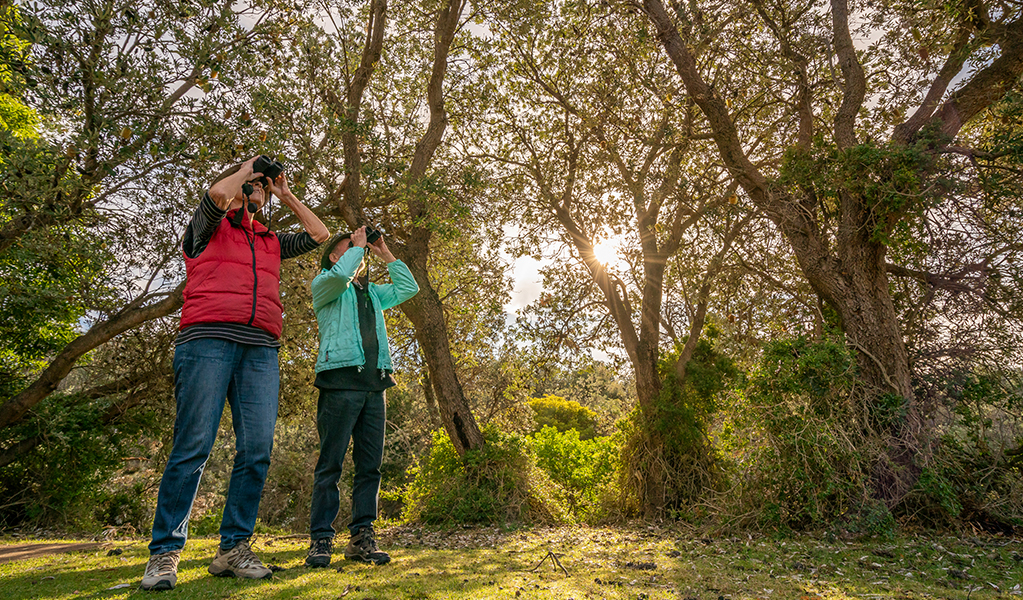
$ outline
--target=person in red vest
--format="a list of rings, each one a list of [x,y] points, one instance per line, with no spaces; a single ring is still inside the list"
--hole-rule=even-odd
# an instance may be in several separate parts
[[[281,261],[312,251],[330,236],[326,226],[290,192],[284,173],[271,180],[252,170],[257,157],[222,172],[202,199],[185,232],[182,245],[186,266],[186,286],[173,364],[177,409],[172,448],[160,485],[147,567],[140,587],[147,590],[173,589],[176,582],[178,561],[187,537],[189,516],[201,476],[216,437],[225,401],[230,405],[236,441],[236,454],[220,528],[220,544],[209,570],[212,575],[262,579],[272,574],[249,547],[270,460],[278,403],[279,381],[278,351],[282,329],[282,306],[279,291]],[[253,218],[273,194],[295,214],[306,231],[298,233],[274,233]]]

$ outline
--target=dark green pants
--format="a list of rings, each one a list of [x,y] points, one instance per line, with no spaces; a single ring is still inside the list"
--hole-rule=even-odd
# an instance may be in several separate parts
[[[381,478],[380,467],[383,455],[386,416],[385,395],[384,391],[376,392],[337,390],[320,390],[317,414],[317,424],[320,441],[320,454],[315,470],[312,499],[310,535],[313,540],[335,536],[335,531],[332,525],[339,511],[340,504],[338,486],[344,457],[351,440],[355,471],[352,494],[352,519],[348,527],[353,536],[360,527],[371,526],[377,516],[378,497]]]

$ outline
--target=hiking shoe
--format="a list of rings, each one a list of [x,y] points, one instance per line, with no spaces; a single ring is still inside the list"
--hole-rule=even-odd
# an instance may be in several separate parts
[[[170,590],[175,587],[177,576],[177,569],[180,558],[180,550],[176,550],[150,556],[141,584],[141,590]]]
[[[230,550],[224,551],[218,547],[216,555],[208,570],[210,574],[220,577],[233,577],[253,579],[266,579],[272,577],[272,571],[264,565],[251,549],[248,541],[243,540]]]
[[[305,561],[306,566],[312,568],[321,568],[329,566],[331,561],[333,546],[333,538],[326,537],[312,541]]]
[[[352,536],[345,550],[345,560],[355,560],[373,563],[377,565],[382,565],[390,562],[390,558],[388,554],[379,550],[376,543],[374,532],[372,527],[361,527],[356,534]]]

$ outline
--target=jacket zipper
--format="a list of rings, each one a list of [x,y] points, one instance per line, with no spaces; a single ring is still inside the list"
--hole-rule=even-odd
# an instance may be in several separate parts
[[[252,325],[256,314],[257,293],[258,287],[258,277],[256,265],[256,257],[254,247],[254,233],[251,239],[247,230],[245,233],[252,255],[252,268],[254,280],[253,287],[253,295],[251,315],[247,325]]]

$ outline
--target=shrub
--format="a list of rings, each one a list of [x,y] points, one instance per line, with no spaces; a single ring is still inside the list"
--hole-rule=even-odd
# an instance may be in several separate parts
[[[55,394],[36,407],[32,416],[4,433],[12,437],[5,440],[9,445],[12,439],[39,439],[39,443],[0,471],[0,496],[7,501],[0,509],[0,526],[30,525],[56,527],[65,530],[94,530],[103,524],[96,519],[105,517],[104,510],[96,510],[112,499],[111,494],[101,486],[121,467],[125,449],[142,428],[138,422],[125,421],[114,425],[102,423],[101,416],[111,406],[108,399],[85,404],[78,397]]]
[[[915,488],[907,499],[905,510],[929,525],[943,525],[960,520],[967,520],[991,531],[1011,532],[1013,527],[1023,525],[1023,421],[1017,416],[1023,403],[1018,382],[1004,376],[979,370],[953,371],[940,380],[941,393],[937,395],[942,423],[938,443]]]
[[[432,447],[411,470],[412,480],[407,489],[403,516],[404,520],[441,525],[468,524],[495,524],[527,522],[555,523],[567,520],[563,494],[544,472],[534,466],[527,438],[514,434],[506,434],[492,427],[484,429],[484,445],[459,457],[447,435],[440,431],[434,433]]]
[[[785,529],[824,525],[853,511],[866,510],[871,529],[883,527],[887,517],[867,500],[867,483],[872,457],[879,453],[878,441],[867,433],[868,415],[861,414],[857,400],[854,360],[838,338],[812,342],[800,337],[773,341],[766,346],[760,364],[745,387],[733,396],[729,414],[719,432],[723,450],[732,462],[737,488],[730,498],[731,508],[744,515],[743,519]]]
[[[534,414],[537,433],[547,426],[556,428],[559,432],[565,432],[572,429],[578,431],[580,440],[588,440],[596,437],[597,417],[595,412],[577,402],[549,394],[539,398],[530,399],[528,403]]]
[[[701,502],[707,492],[719,488],[721,479],[708,431],[712,415],[717,409],[717,397],[737,372],[731,360],[713,349],[709,340],[701,339],[687,365],[685,378],[679,381],[674,369],[681,347],[663,357],[659,364],[662,387],[653,407],[646,410],[637,407],[620,425],[624,440],[618,476],[619,488],[623,493],[620,504],[625,513],[634,513],[653,506],[677,518],[689,519],[694,516],[693,508]]]
[[[563,489],[571,512],[579,520],[590,522],[600,521],[606,517],[608,499],[613,496],[621,436],[603,436],[590,439],[582,439],[578,431],[572,428],[562,433],[552,426],[546,426],[533,436],[533,448],[537,466],[548,474],[551,479]]]

